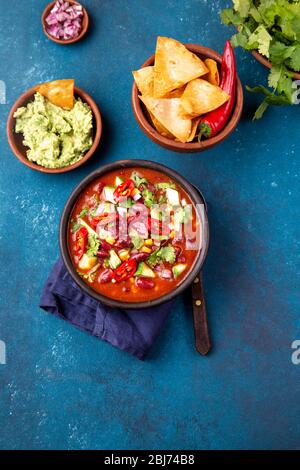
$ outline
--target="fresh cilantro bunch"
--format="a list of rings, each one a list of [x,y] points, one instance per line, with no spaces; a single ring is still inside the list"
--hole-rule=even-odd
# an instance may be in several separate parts
[[[264,93],[265,97],[262,103],[255,112],[254,119],[260,119],[269,105],[282,105],[293,104],[293,94],[295,90],[293,86],[293,71],[300,72],[300,0],[233,0],[233,8],[224,9],[221,13],[223,23],[235,26],[239,31],[231,37],[232,47],[242,46],[245,50],[257,50],[273,64],[268,79],[269,88],[260,85],[253,88],[247,87],[247,91]]]

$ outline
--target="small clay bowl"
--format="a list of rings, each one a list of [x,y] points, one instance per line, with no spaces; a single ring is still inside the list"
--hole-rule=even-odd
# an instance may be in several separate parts
[[[163,136],[156,130],[152,123],[147,109],[139,98],[139,91],[134,81],[132,91],[132,105],[134,115],[141,129],[152,141],[165,148],[175,151],[185,153],[198,152],[206,150],[218,144],[228,137],[238,124],[243,108],[243,89],[239,77],[237,79],[236,102],[231,116],[228,122],[221,132],[214,137],[200,142],[182,143]],[[185,44],[186,48],[198,56],[203,60],[207,58],[213,59],[218,63],[219,71],[220,69],[222,60],[222,56],[214,50],[203,46],[190,44]],[[140,67],[144,67],[154,65],[155,56],[153,55]]]
[[[68,0],[69,4],[74,4],[81,5],[83,9],[82,28],[81,32],[80,33],[77,37],[70,39],[66,40],[62,39],[58,39],[49,34],[47,30],[47,26],[46,19],[50,13],[56,2],[57,1],[54,1],[48,4],[45,9],[42,16],[42,23],[44,31],[44,32],[49,39],[59,44],[65,45],[75,43],[79,41],[84,37],[88,30],[89,26],[89,16],[87,11],[85,7],[80,3],[73,0]]]
[[[93,142],[92,146],[82,158],[82,159],[71,165],[60,168],[46,168],[28,160],[26,154],[28,148],[23,145],[23,134],[18,134],[14,132],[16,120],[13,116],[15,112],[19,107],[27,105],[30,101],[33,101],[36,88],[35,86],[23,93],[14,104],[10,111],[7,122],[7,135],[9,144],[16,157],[24,164],[34,170],[44,173],[64,173],[72,170],[84,164],[88,160],[90,159],[97,149],[102,133],[102,121],[100,112],[94,100],[85,92],[79,88],[75,87],[74,92],[75,97],[79,97],[82,101],[87,103],[91,109],[93,114]]]
[[[265,57],[257,51],[253,49],[252,53],[253,57],[259,62],[266,67],[266,68],[271,69],[272,65],[272,63]],[[293,78],[297,80],[300,80],[300,73],[294,72],[292,70],[293,74]]]

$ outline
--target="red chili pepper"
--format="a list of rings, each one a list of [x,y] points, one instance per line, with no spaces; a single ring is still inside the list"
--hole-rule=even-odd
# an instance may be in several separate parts
[[[126,181],[118,186],[117,187],[114,192],[114,198],[116,202],[120,202],[121,201],[125,198],[130,196],[135,187],[135,186],[134,182],[130,179]]]
[[[103,213],[103,214],[96,216],[91,220],[90,225],[91,225],[93,229],[95,229],[100,221],[101,221],[106,217],[108,216],[108,213]]]
[[[222,60],[221,71],[221,79],[220,88],[230,95],[230,97],[228,101],[218,108],[207,114],[202,118],[200,120],[198,125],[199,133],[198,140],[200,141],[202,137],[210,138],[214,136],[222,130],[226,124],[231,114],[235,102],[236,88],[236,80],[237,76],[236,71],[236,65],[234,53],[230,41],[226,41]]]
[[[135,259],[130,259],[130,260],[123,262],[114,272],[114,278],[116,282],[120,282],[128,279],[133,276],[136,271],[137,265],[137,263]]]
[[[86,250],[86,247],[88,243],[88,231],[85,227],[81,227],[76,233],[75,250],[74,248],[75,254],[75,255],[79,257],[79,259],[81,259]]]
[[[96,216],[91,220],[90,224],[94,230],[97,226],[99,222],[102,222],[104,226],[119,219],[119,214],[117,213],[112,213],[110,214],[106,212],[100,215]]]

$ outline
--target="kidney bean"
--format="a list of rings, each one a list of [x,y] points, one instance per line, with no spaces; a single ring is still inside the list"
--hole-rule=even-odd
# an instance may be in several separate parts
[[[100,249],[97,254],[97,257],[100,258],[105,258],[109,257],[109,253],[105,250]]]
[[[167,239],[163,240],[162,239],[160,246],[162,247],[168,244],[169,242],[169,240]]]
[[[129,248],[131,245],[131,239],[129,238],[125,240],[122,240],[124,239],[118,241],[115,245],[117,248]]]
[[[105,269],[100,275],[98,281],[103,284],[106,283],[110,282],[113,278],[113,273],[112,269]]]
[[[148,183],[147,190],[148,188],[151,192],[155,192],[156,188],[155,187],[152,183]]]
[[[143,289],[150,289],[154,288],[155,284],[153,280],[149,278],[141,277],[136,277],[135,282],[136,286]]]
[[[102,240],[101,243],[101,248],[106,251],[108,251],[112,249],[112,245],[107,242],[104,240]]]
[[[97,190],[98,194],[101,194],[103,189],[105,185],[103,182],[100,182],[98,185]]]
[[[174,246],[176,257],[177,258],[181,255],[182,251],[182,248],[179,246]]]
[[[141,252],[142,253],[137,253],[132,255],[130,258],[131,259],[133,259],[137,261],[137,263],[144,261],[149,257],[149,254]]]

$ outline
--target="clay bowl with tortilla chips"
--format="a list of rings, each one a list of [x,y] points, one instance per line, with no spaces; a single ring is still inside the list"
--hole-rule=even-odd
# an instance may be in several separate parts
[[[156,91],[151,83],[151,75],[157,54],[152,56],[141,66],[140,70],[133,72],[134,80],[132,91],[132,104],[134,116],[143,132],[154,142],[167,149],[184,153],[204,151],[221,142],[230,135],[237,125],[241,116],[243,105],[243,93],[241,81],[237,77],[236,101],[231,116],[222,131],[215,136],[199,142],[196,136],[199,118],[192,118],[201,111],[202,115],[210,111],[210,101],[209,97],[213,86],[219,85],[219,73],[221,68],[222,56],[214,50],[204,46],[189,44],[184,44],[185,48],[202,60],[206,67],[203,78],[198,74],[196,80],[193,76],[193,64],[183,63],[183,77],[179,77],[178,88],[172,91],[168,91],[169,83],[162,78],[158,82]],[[176,108],[179,100],[184,94],[188,95],[191,90],[196,97],[205,91],[204,99],[197,102],[199,109],[191,109],[190,123],[181,119],[186,117],[182,112],[182,104],[179,114]],[[167,103],[167,109],[163,110],[164,116],[176,116],[180,118],[171,122],[172,134],[169,126],[165,126],[166,122],[150,111],[155,110],[156,98],[164,93],[164,98],[175,98]],[[215,107],[222,105],[227,98],[219,87],[218,94],[212,93]],[[186,80],[185,73],[190,73],[191,77],[188,84],[180,88],[180,79]]]
[[[16,110],[34,100],[34,96],[38,88],[47,86],[49,84],[41,84],[33,87],[23,93],[13,105],[10,111],[7,122],[7,135],[9,144],[16,157],[25,165],[34,170],[44,173],[50,173],[55,174],[68,172],[77,168],[82,165],[93,156],[98,146],[102,132],[102,121],[100,112],[96,103],[86,92],[79,88],[73,86],[74,97],[79,98],[84,102],[88,104],[92,111],[93,119],[93,142],[91,148],[86,152],[82,158],[75,163],[67,166],[56,168],[47,168],[30,161],[26,156],[28,148],[23,145],[23,135],[15,132],[16,119],[13,117]]]

